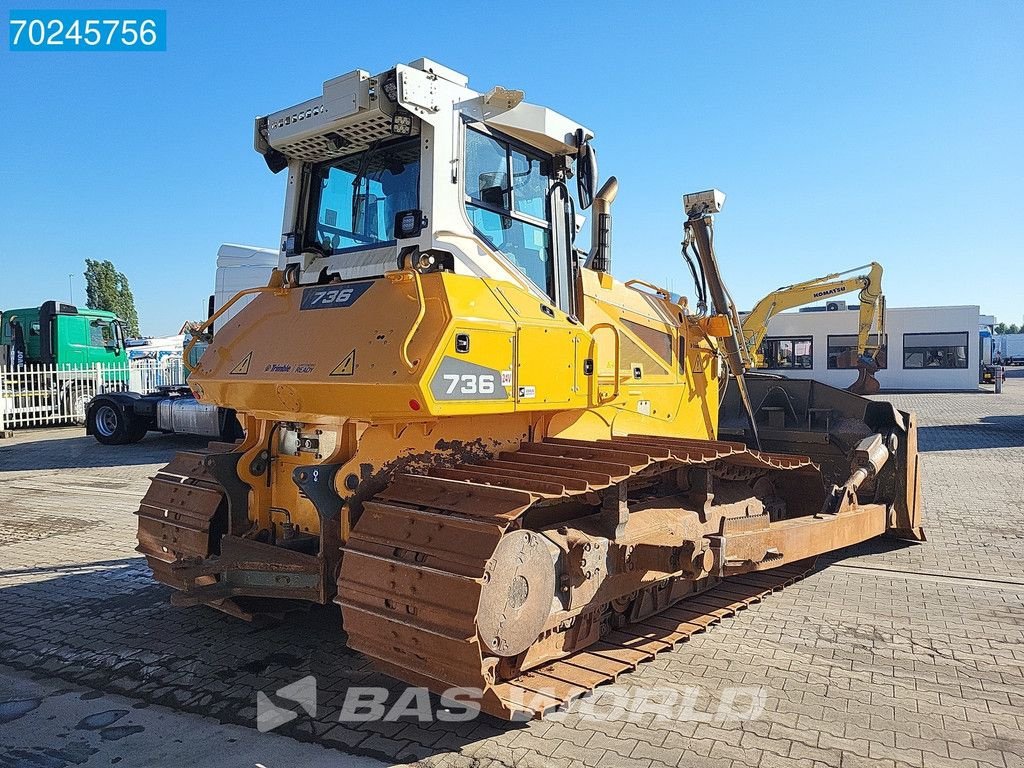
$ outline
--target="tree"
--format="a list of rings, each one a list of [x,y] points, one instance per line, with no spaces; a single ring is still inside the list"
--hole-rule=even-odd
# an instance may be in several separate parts
[[[1006,325],[1008,324],[1001,322],[994,326],[995,333],[999,335],[1011,334],[1015,334],[1024,332],[1024,326],[1020,327],[1015,324]]]
[[[125,323],[128,335],[139,336],[139,322],[133,296],[127,277],[122,273],[117,271],[113,263],[108,260],[102,261],[86,259],[85,275],[87,300],[86,304],[88,308],[113,312]]]

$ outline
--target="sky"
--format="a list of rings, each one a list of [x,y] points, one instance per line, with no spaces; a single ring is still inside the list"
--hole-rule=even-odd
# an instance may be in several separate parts
[[[10,8],[167,8],[167,51],[143,53],[18,53],[0,47],[0,307],[36,305],[49,298],[84,303],[84,259],[110,259],[131,281],[144,335],[173,334],[185,319],[204,319],[220,242],[278,247],[285,174],[272,175],[252,148],[252,119],[320,94],[323,81],[360,67],[373,73],[426,56],[467,75],[478,92],[496,85],[525,90],[526,99],[564,113],[594,131],[601,177],[619,177],[612,250],[616,278],[643,278],[685,294],[693,292],[679,254],[682,193],[717,187],[729,196],[716,222],[716,247],[724,275],[741,310],[774,288],[876,260],[883,265],[888,306],[975,304],[1007,324],[1024,321],[1024,2],[977,2],[588,2],[559,8],[549,2],[250,2],[0,3],[6,39]]]

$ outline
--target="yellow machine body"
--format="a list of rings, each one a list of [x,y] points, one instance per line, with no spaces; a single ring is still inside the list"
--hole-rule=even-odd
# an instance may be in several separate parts
[[[538,715],[585,693],[809,572],[815,556],[886,533],[922,538],[914,415],[821,384],[746,377],[740,326],[713,253],[712,220],[725,198],[716,190],[685,196],[684,242],[693,245],[696,306],[640,279],[621,283],[611,277],[611,207],[619,186],[612,176],[599,186],[589,130],[507,88],[471,91],[466,77],[424,58],[373,76],[361,69],[324,83],[323,95],[255,121],[255,146],[272,170],[288,172],[280,259],[268,286],[241,293],[252,301],[217,330],[188,380],[199,401],[236,411],[245,438],[179,454],[157,474],[139,507],[138,549],[178,606],[209,605],[243,618],[285,611],[296,603],[339,603],[347,642],[391,675],[438,692],[471,687],[482,710],[503,718]],[[575,246],[579,228],[570,179],[592,222],[589,253]]]
[[[248,433],[239,477],[252,486],[249,514],[256,526],[271,527],[272,509],[288,509],[292,523],[308,533],[319,534],[319,518],[311,502],[301,496],[290,478],[297,467],[342,462],[335,479],[338,495],[345,500],[370,477],[399,465],[414,470],[433,462],[491,457],[522,442],[549,436],[593,440],[634,433],[715,439],[721,367],[712,335],[717,319],[688,317],[681,304],[587,270],[583,271],[584,323],[544,304],[511,283],[445,273],[422,275],[406,269],[364,282],[289,289],[278,284],[262,291],[224,327],[190,376],[190,385],[201,400],[237,410]],[[271,427],[281,421],[295,425],[301,437],[316,435],[318,450],[272,456],[270,484],[244,469],[267,445]],[[348,531],[351,504],[343,511],[342,531]],[[339,304],[336,294],[343,291],[352,298]]]

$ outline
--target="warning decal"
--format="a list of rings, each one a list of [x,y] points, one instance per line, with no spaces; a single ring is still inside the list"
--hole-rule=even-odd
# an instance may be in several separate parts
[[[248,373],[253,354],[252,350],[230,371],[230,375],[244,375]]]
[[[354,348],[337,367],[331,372],[330,376],[351,376],[354,372],[356,351]]]

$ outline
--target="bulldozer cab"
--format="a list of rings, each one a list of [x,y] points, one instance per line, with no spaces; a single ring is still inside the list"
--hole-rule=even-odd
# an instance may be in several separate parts
[[[551,110],[524,102],[522,92],[496,88],[483,95],[467,88],[467,77],[423,58],[372,77],[362,69],[324,83],[323,96],[256,120],[255,145],[273,170],[288,170],[289,179],[279,267],[291,285],[380,277],[390,271],[412,267],[423,273],[440,270],[513,282],[569,315],[576,313],[575,209],[567,183],[573,177],[577,156],[584,157],[584,171],[577,176],[577,198],[589,204],[597,174],[588,130]]]

